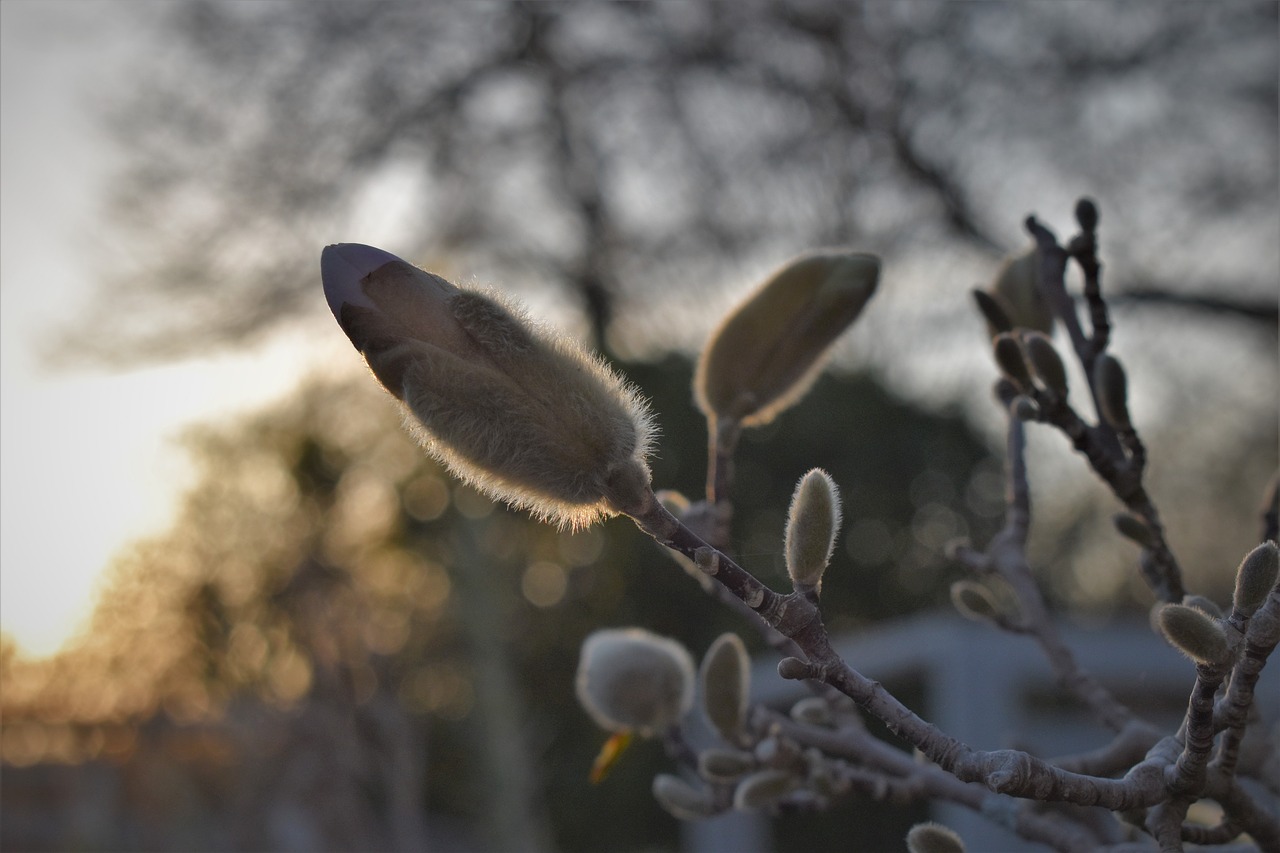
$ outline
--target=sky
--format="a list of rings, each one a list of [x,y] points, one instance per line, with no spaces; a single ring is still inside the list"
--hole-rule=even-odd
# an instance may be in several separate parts
[[[55,370],[46,363],[47,340],[76,315],[94,280],[91,246],[114,158],[93,110],[93,96],[108,88],[147,33],[137,22],[148,13],[147,3],[5,0],[0,5],[0,309],[0,628],[29,656],[51,655],[81,626],[90,612],[99,577],[113,554],[134,539],[165,529],[191,476],[177,440],[186,425],[256,407],[290,390],[330,345],[348,347],[340,334],[320,345],[303,345],[300,338],[278,338],[256,350],[121,372],[85,367]]]

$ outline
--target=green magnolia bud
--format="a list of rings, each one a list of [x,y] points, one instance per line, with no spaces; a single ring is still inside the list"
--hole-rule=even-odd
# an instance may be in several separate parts
[[[735,789],[734,806],[741,811],[752,811],[770,807],[797,787],[798,781],[794,774],[779,770],[762,770],[743,779]]]
[[[1040,253],[1033,248],[1025,253],[1007,260],[998,274],[991,291],[999,299],[1007,315],[1015,327],[1039,331],[1047,335],[1052,333],[1054,320],[1052,312],[1039,286]]]
[[[678,722],[691,709],[693,698],[693,662],[687,650],[677,642],[637,628],[600,630],[592,633],[583,642],[576,682],[577,695],[582,706],[604,730],[619,732],[632,731],[647,737],[662,733]]]
[[[1229,648],[1225,632],[1219,622],[1196,608],[1178,604],[1166,604],[1157,612],[1157,623],[1166,640],[1179,651],[1199,664],[1213,665],[1224,663],[1229,655]]]
[[[746,718],[750,685],[750,658],[741,639],[734,633],[724,633],[712,644],[702,661],[700,672],[704,708],[707,719],[726,741],[736,744],[741,738]]]
[[[694,787],[679,777],[669,774],[657,774],[653,780],[652,789],[654,797],[664,810],[680,820],[695,820],[711,816],[715,811],[712,795],[709,791]]]
[[[606,515],[641,512],[650,498],[647,456],[654,430],[645,402],[605,364],[570,340],[534,324],[517,308],[496,295],[466,291],[378,249],[358,244],[339,244],[326,247],[321,260],[324,291],[336,318],[382,385],[406,406],[406,422],[427,450],[461,479],[485,493],[566,527],[581,527]]]
[[[815,468],[806,473],[798,483],[791,502],[785,536],[786,563],[792,582],[797,586],[818,587],[831,558],[841,518],[840,503],[837,487],[825,471]]]
[[[1065,399],[1068,393],[1068,386],[1065,365],[1049,338],[1038,332],[1031,332],[1024,335],[1024,346],[1031,365],[1043,385],[1054,392],[1061,399]]]
[[[937,823],[928,822],[914,825],[905,839],[909,853],[965,853],[966,848],[960,837],[952,829]]]
[[[712,782],[725,783],[734,782],[755,770],[757,765],[754,756],[750,753],[737,750],[729,750],[717,748],[708,748],[698,755],[698,766],[700,775]]]
[[[1002,304],[1002,300],[985,291],[976,289],[971,292],[977,306],[987,323],[989,336],[993,337],[998,334],[1012,331],[1014,326]]]
[[[1244,616],[1251,616],[1265,600],[1276,583],[1277,576],[1280,572],[1280,554],[1275,543],[1269,540],[1259,545],[1249,552],[1242,561],[1238,569],[1233,600],[1234,608]]]
[[[1107,424],[1117,431],[1125,431],[1133,429],[1127,405],[1127,378],[1121,363],[1111,355],[1104,353],[1097,358],[1094,366],[1093,377],[1100,415]]]
[[[1003,333],[995,337],[993,344],[993,350],[996,362],[1001,372],[1021,389],[1028,389],[1032,387],[1032,382],[1022,345],[1014,335],[1007,333]]]
[[[1150,529],[1146,523],[1135,516],[1125,513],[1117,513],[1113,518],[1113,524],[1119,533],[1144,548],[1152,548],[1155,544],[1155,540]]]
[[[697,403],[709,420],[728,419],[750,426],[767,423],[803,396],[819,372],[830,345],[856,319],[877,287],[881,261],[874,255],[828,251],[799,257],[774,274],[760,289],[720,324],[701,355],[694,380]]]

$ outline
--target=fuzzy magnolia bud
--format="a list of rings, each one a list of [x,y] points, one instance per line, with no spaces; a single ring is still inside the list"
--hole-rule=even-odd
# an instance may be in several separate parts
[[[633,731],[643,736],[659,734],[678,722],[691,708],[693,699],[693,662],[687,650],[677,642],[637,628],[600,630],[592,633],[583,643],[576,681],[577,695],[582,706],[603,729],[610,731]]]
[[[878,257],[859,253],[829,252],[802,256],[780,269],[752,296],[725,319],[711,337],[699,360],[695,380],[696,402],[710,420],[729,419],[749,426],[767,423],[801,397],[816,378],[830,345],[857,318],[877,287],[880,265]]]
[[[741,811],[751,811],[766,808],[774,804],[797,787],[798,779],[791,773],[779,770],[762,770],[743,779],[735,789],[734,806]]]
[[[698,767],[700,775],[712,782],[728,783],[733,782],[754,771],[757,765],[754,756],[748,752],[715,748],[708,748],[698,755]]]
[[[822,727],[830,727],[833,723],[833,717],[829,703],[823,697],[811,696],[799,700],[790,710],[790,716],[797,722],[807,725]]]
[[[798,586],[817,587],[831,558],[841,518],[840,502],[837,488],[828,474],[820,469],[811,469],[798,483],[791,502],[785,536],[786,565],[793,583]]]
[[[707,719],[726,741],[734,743],[739,741],[745,723],[750,685],[750,660],[742,640],[734,633],[724,633],[712,644],[702,661],[700,672],[704,708]]]
[[[1094,366],[1093,377],[1100,417],[1115,430],[1124,431],[1132,429],[1127,402],[1127,378],[1121,363],[1111,355],[1104,353],[1097,358]]]
[[[1157,613],[1157,623],[1162,633],[1171,645],[1198,664],[1222,664],[1230,653],[1225,632],[1219,622],[1196,608],[1178,604],[1166,604]]]
[[[1221,608],[1213,601],[1203,596],[1191,594],[1183,596],[1182,604],[1186,606],[1193,607],[1201,611],[1212,618],[1221,619],[1225,616]]]
[[[1038,332],[1029,332],[1024,337],[1024,344],[1029,361],[1036,375],[1044,386],[1052,391],[1061,399],[1065,399],[1068,393],[1068,386],[1065,366],[1059,354],[1049,338]]]
[[[1054,320],[1052,312],[1039,286],[1040,254],[1034,248],[1025,253],[1007,260],[999,272],[991,290],[992,295],[998,299],[1007,316],[1015,327],[1039,331],[1045,334],[1052,334]]]
[[[405,405],[407,422],[428,451],[460,478],[489,495],[564,526],[581,527],[609,514],[640,512],[649,499],[650,474],[645,458],[654,434],[650,416],[640,396],[605,365],[576,344],[533,323],[519,309],[496,296],[461,289],[382,250],[356,243],[326,246],[321,259],[324,290],[335,317],[382,385]]]
[[[1238,569],[1233,600],[1234,608],[1244,616],[1251,616],[1263,602],[1271,591],[1280,572],[1280,552],[1273,541],[1265,541],[1246,555]]]
[[[993,351],[997,365],[1003,374],[1020,389],[1027,389],[1032,387],[1031,377],[1022,345],[1014,335],[1007,333],[1002,333],[993,340]]]
[[[684,780],[671,774],[658,774],[654,779],[652,785],[653,795],[662,808],[679,820],[695,820],[707,817],[713,814],[715,810],[711,793],[707,790],[694,787]]]
[[[960,837],[951,829],[943,825],[931,822],[914,825],[905,839],[909,853],[965,853],[966,848]]]

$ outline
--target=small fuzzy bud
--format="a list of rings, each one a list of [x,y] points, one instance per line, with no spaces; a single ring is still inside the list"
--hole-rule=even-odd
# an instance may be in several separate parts
[[[993,343],[993,351],[997,365],[1004,375],[1021,389],[1028,389],[1033,386],[1022,346],[1014,335],[1008,333],[1004,333],[996,336]]]
[[[800,680],[809,678],[812,675],[810,665],[798,658],[792,657],[785,657],[778,662],[777,669],[778,673],[781,678],[791,680]]]
[[[907,834],[906,842],[909,853],[965,853],[966,848],[960,837],[952,829],[937,823],[927,822],[914,825]]]
[[[777,770],[763,770],[744,778],[737,786],[734,797],[734,807],[741,811],[752,811],[770,807],[795,789],[798,781],[794,775],[788,772]]]
[[[1106,423],[1117,431],[1126,431],[1132,428],[1127,402],[1127,378],[1121,363],[1111,355],[1103,353],[1096,360],[1093,372],[1094,387],[1097,395],[1099,414]]]
[[[950,592],[952,603],[960,614],[969,620],[994,624],[1002,620],[1004,612],[993,592],[984,585],[972,580],[962,579],[953,583],[950,588]]]
[[[1191,594],[1185,595],[1181,603],[1186,606],[1193,607],[1200,610],[1209,616],[1215,619],[1220,619],[1224,618],[1224,614],[1220,607],[1213,601],[1203,596]]]
[[[711,816],[715,811],[713,799],[710,791],[694,787],[679,777],[669,774],[659,774],[654,777],[652,785],[653,795],[662,808],[679,820],[695,820]]]
[[[822,697],[812,696],[797,701],[790,710],[790,716],[797,722],[812,726],[827,727],[832,724],[833,718],[829,704]]]
[[[708,748],[698,755],[698,766],[700,775],[712,782],[725,783],[733,782],[754,771],[757,767],[755,758],[751,753],[717,748]]]
[[[576,687],[579,701],[597,724],[607,731],[633,731],[647,738],[659,734],[674,725],[691,708],[693,699],[693,662],[687,650],[677,642],[637,628],[598,630],[584,639],[577,674]]]
[[[788,516],[785,537],[786,565],[793,583],[797,586],[818,587],[832,555],[841,518],[840,501],[837,488],[829,475],[821,469],[812,469],[801,478],[794,492]]]
[[[1008,259],[1002,267],[992,287],[992,293],[999,299],[1014,327],[1039,331],[1045,334],[1052,334],[1054,321],[1053,314],[1039,286],[1040,255],[1037,249],[1033,248],[1024,254]]]
[[[727,742],[735,743],[740,740],[746,717],[750,684],[750,658],[741,639],[734,633],[724,633],[714,641],[704,657],[700,669],[703,704],[706,718]]]
[[[405,405],[406,422],[427,450],[459,478],[489,495],[566,527],[581,527],[607,515],[642,512],[650,498],[650,474],[645,458],[652,441],[652,420],[641,397],[605,364],[568,339],[542,328],[496,295],[463,290],[384,251],[355,243],[326,246],[320,259],[325,295],[340,325],[382,385]]]
[[[1256,547],[1245,556],[1238,569],[1233,600],[1233,607],[1244,616],[1251,616],[1263,602],[1274,587],[1280,568],[1280,552],[1274,542],[1266,541]]]
[[[1113,518],[1113,524],[1119,533],[1142,547],[1150,549],[1155,546],[1155,540],[1149,527],[1146,523],[1137,517],[1126,513],[1117,513]]]
[[[774,274],[748,300],[726,317],[711,337],[700,358],[694,380],[697,403],[709,420],[728,419],[748,426],[764,424],[800,399],[815,379],[831,344],[859,315],[877,287],[881,263],[875,255],[841,252],[814,253],[795,259]]]
[[[1085,197],[1078,200],[1075,209],[1075,217],[1082,231],[1090,234],[1096,230],[1099,220],[1099,213],[1095,203],[1090,199]]]
[[[1158,625],[1166,640],[1179,651],[1197,663],[1211,665],[1224,663],[1230,652],[1225,632],[1219,622],[1196,608],[1178,604],[1166,604],[1158,611],[1157,618]]]
[[[1029,332],[1024,337],[1024,344],[1028,359],[1036,375],[1044,386],[1052,391],[1061,399],[1065,399],[1068,393],[1068,386],[1065,366],[1059,354],[1049,338],[1038,332]]]
[[[1011,332],[1014,326],[999,298],[983,290],[977,289],[971,291],[976,305],[986,321],[990,338],[1001,333]]]

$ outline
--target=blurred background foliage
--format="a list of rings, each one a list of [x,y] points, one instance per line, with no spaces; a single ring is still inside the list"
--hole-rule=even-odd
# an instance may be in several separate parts
[[[1276,464],[1277,7],[1272,3],[811,3],[529,4],[182,3],[159,8],[154,50],[104,110],[127,154],[102,241],[102,299],[68,330],[57,357],[132,364],[252,345],[287,327],[337,335],[320,299],[316,260],[321,244],[377,233],[381,246],[447,275],[503,283],[543,315],[595,344],[652,399],[662,431],[654,483],[698,498],[703,486],[706,427],[690,401],[691,353],[749,283],[798,250],[836,242],[882,253],[887,273],[879,295],[808,398],[773,425],[743,438],[734,497],[734,547],[746,566],[778,586],[785,506],[798,476],[819,464],[841,485],[847,520],[823,596],[835,632],[943,603],[952,574],[941,549],[958,535],[985,542],[1001,515],[1000,444],[983,329],[966,290],[990,278],[1001,255],[1026,244],[1020,219],[1035,211],[1066,230],[1075,196],[1097,196],[1118,350],[1131,370],[1135,414],[1152,450],[1152,485],[1194,589],[1223,599],[1236,562],[1256,537],[1256,500]],[[271,410],[188,437],[200,473],[172,531],[119,555],[89,631],[57,658],[31,662],[2,650],[5,848],[499,849],[629,850],[676,847],[678,830],[647,792],[662,750],[642,743],[600,787],[585,782],[601,738],[572,698],[579,641],[595,627],[635,624],[683,640],[697,657],[722,630],[753,636],[630,525],[616,521],[573,535],[529,522],[450,480],[402,435],[395,410],[369,379],[345,366],[328,369]],[[1033,431],[1031,473],[1038,516],[1032,555],[1062,610],[1094,618],[1148,604],[1135,579],[1136,551],[1109,530],[1114,503],[1058,437]],[[852,806],[816,821],[777,821],[779,849],[878,849],[896,842],[919,812]],[[21,796],[81,803],[51,826]],[[85,762],[73,777],[50,767]]]

